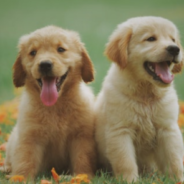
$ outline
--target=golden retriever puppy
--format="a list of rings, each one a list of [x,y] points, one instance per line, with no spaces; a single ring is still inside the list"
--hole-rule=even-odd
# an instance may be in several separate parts
[[[77,33],[54,26],[49,26],[37,30],[28,35],[21,37],[19,44],[19,53],[16,61],[14,65],[13,80],[16,87],[26,86],[22,97],[19,110],[19,117],[8,142],[5,163],[5,171],[11,172],[11,175],[23,175],[26,177],[34,178],[38,173],[42,173],[50,170],[53,166],[60,173],[65,171],[74,174],[85,173],[92,177],[94,173],[96,165],[96,157],[94,133],[94,112],[93,108],[94,98],[92,91],[86,86],[84,82],[91,82],[94,77],[94,71],[92,63],[83,44],[80,39]]]
[[[178,31],[174,24],[168,20],[158,17],[140,17],[130,19],[118,26],[111,36],[106,48],[105,53],[113,63],[110,68],[106,77],[101,91],[97,98],[95,106],[96,120],[96,139],[98,146],[99,158],[99,162],[108,169],[112,169],[116,177],[122,175],[128,182],[137,181],[139,173],[149,169],[155,161],[159,170],[164,173],[169,172],[169,174],[174,175],[181,181],[183,177],[183,142],[181,133],[177,123],[179,108],[177,95],[173,83],[174,75],[172,74],[180,71],[184,59],[181,45],[179,39]]]

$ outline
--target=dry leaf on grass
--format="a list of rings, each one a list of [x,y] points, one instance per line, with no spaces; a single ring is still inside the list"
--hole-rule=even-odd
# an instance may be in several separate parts
[[[25,179],[23,175],[15,175],[10,178],[10,182],[21,182],[25,181]]]
[[[78,176],[72,178],[70,182],[73,184],[79,184],[83,182],[84,183],[90,183],[90,180],[88,179],[88,175],[84,174],[81,174],[77,175]]]
[[[59,182],[60,177],[59,176],[56,172],[55,169],[56,168],[52,168],[51,172],[53,177],[56,182]]]

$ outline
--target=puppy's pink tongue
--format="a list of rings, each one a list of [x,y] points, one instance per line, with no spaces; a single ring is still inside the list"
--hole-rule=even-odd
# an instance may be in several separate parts
[[[43,103],[43,104],[47,106],[51,106],[55,104],[58,98],[58,94],[56,84],[56,78],[51,78],[52,77],[48,78],[43,78],[42,81],[42,89],[41,94],[40,96]]]
[[[170,73],[169,67],[167,63],[168,62],[162,62],[160,63],[156,63],[155,66],[155,73],[160,77],[163,82],[168,84],[172,82],[174,78],[174,77],[171,72]]]

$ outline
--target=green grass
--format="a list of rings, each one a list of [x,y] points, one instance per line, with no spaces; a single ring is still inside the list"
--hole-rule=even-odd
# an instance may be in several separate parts
[[[184,46],[184,0],[179,0],[175,1],[171,0],[153,0],[155,1],[142,0],[138,1],[134,0],[67,0],[34,0],[30,1],[24,0],[0,0],[0,102],[2,102],[13,98],[12,70],[12,66],[16,58],[17,52],[16,46],[20,37],[21,36],[47,25],[54,25],[73,30],[78,31],[81,36],[82,41],[84,42],[91,58],[95,66],[96,72],[95,80],[91,85],[93,88],[96,95],[99,92],[103,79],[106,74],[109,67],[110,63],[103,54],[104,49],[107,42],[108,38],[117,25],[122,22],[131,17],[151,15],[164,17],[169,19],[176,24],[180,31],[182,42]],[[161,183],[160,180],[164,183],[174,184],[177,181],[173,181],[166,176],[161,176],[153,175],[144,177],[137,182],[142,184],[153,183]],[[179,98],[180,99],[184,100],[184,74],[178,74],[175,79],[175,84]],[[104,175],[100,177],[95,177],[93,183],[99,184],[122,183],[115,180],[115,178]],[[0,175],[0,183],[5,184],[9,182],[4,179],[4,175]],[[2,127],[3,129],[7,127]]]
[[[172,20],[178,27],[181,33],[182,43],[184,43],[184,0],[179,0],[175,1],[171,0],[156,0],[152,1],[142,0],[139,1],[131,0],[70,0],[66,1],[62,0],[56,0],[52,1],[48,0],[34,0],[30,1],[24,0],[0,0],[0,77],[0,102],[13,98],[12,70],[12,66],[15,60],[17,53],[16,47],[18,42],[19,37],[41,27],[52,24],[60,26],[64,28],[75,30],[80,33],[82,40],[85,44],[95,66],[96,72],[95,81],[91,84],[96,95],[99,91],[104,77],[109,67],[110,63],[103,54],[104,48],[109,36],[118,24],[131,17],[148,15],[161,16]],[[176,76],[175,84],[180,99],[184,100],[184,89],[183,80],[184,74]]]
[[[151,175],[153,176],[151,177],[148,175],[141,178],[136,182],[132,182],[132,184],[177,184],[178,181],[175,179],[171,179],[167,176],[157,176],[159,175],[155,173],[155,174]],[[92,184],[128,184],[128,182],[126,181],[121,177],[118,179],[107,174],[102,173],[101,176],[97,176],[95,177],[91,180]],[[3,184],[10,184],[10,182],[6,179],[4,174],[0,174],[0,183]],[[58,183],[54,182],[53,178],[47,177],[43,177],[41,178],[37,178],[35,182],[35,184],[40,184],[40,180],[42,179],[46,179],[52,181],[53,184],[57,184]],[[71,177],[69,175],[68,179],[66,176],[65,178],[60,180],[60,184],[62,182],[70,181]],[[28,184],[33,183],[28,181],[25,183]],[[86,183],[82,183],[80,184],[84,184]]]

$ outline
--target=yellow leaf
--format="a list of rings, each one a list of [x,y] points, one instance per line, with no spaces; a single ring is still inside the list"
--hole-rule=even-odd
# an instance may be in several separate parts
[[[81,182],[86,183],[90,183],[90,180],[88,179],[88,175],[84,174],[81,174],[77,175],[78,176],[72,178],[70,182],[73,184],[80,184]]]
[[[12,182],[21,182],[25,181],[25,179],[23,175],[15,175],[11,177],[10,180]]]

